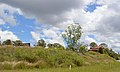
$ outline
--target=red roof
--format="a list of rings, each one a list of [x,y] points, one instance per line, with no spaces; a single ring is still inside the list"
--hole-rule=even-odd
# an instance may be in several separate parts
[[[100,46],[95,46],[97,47],[93,47],[88,50],[90,51],[97,51],[101,48],[103,47]]]

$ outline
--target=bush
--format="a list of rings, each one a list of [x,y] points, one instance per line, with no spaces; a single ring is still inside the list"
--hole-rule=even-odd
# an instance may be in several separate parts
[[[33,63],[34,68],[44,68],[48,67],[46,62],[44,61],[40,61],[36,62],[34,65]]]
[[[0,70],[5,70],[3,69],[7,70],[11,70],[12,68],[12,64],[11,63],[3,62],[5,63],[0,63]]]
[[[16,69],[27,69],[32,68],[32,64],[31,66],[28,62],[20,61],[22,62],[17,62],[14,66],[13,68]]]

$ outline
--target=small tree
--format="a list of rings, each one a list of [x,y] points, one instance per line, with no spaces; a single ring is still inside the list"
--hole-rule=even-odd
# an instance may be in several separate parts
[[[104,48],[108,48],[108,45],[106,43],[102,43],[98,46],[100,46]]]
[[[100,48],[98,52],[102,54],[104,54],[104,49],[102,48]]]
[[[79,51],[80,53],[85,54],[86,51],[87,53],[87,49],[86,46],[80,46]]]
[[[78,48],[79,48],[77,44],[79,39],[80,39],[80,38],[82,34],[81,28],[82,29],[80,25],[78,24],[72,24],[69,26],[68,27],[62,35],[63,38],[66,43],[68,48],[73,50],[73,51],[77,49]]]
[[[13,40],[13,45],[16,46],[22,46],[23,45],[22,41],[18,40],[14,41]]]
[[[57,43],[53,43],[55,44],[48,44],[47,47],[50,48],[55,48],[64,49],[64,48],[61,44]]]
[[[54,43],[54,47],[57,48],[64,48],[61,44],[57,43]]]
[[[5,40],[7,41],[3,41],[2,45],[12,45],[12,41],[9,39]]]
[[[46,47],[46,44],[44,40],[42,39],[40,40],[38,40],[37,45],[38,46]]]
[[[50,48],[54,48],[54,45],[52,44],[47,44],[47,47]]]
[[[91,48],[97,46],[97,44],[95,42],[91,42],[90,45]]]

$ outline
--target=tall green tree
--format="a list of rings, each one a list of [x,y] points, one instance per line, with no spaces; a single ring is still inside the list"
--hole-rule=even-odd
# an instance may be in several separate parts
[[[96,46],[98,45],[94,42],[92,42],[91,41],[90,46],[92,48]]]
[[[72,24],[69,26],[68,27],[62,35],[63,38],[66,43],[68,48],[73,50],[77,50],[75,49],[79,48],[77,44],[78,44],[78,40],[79,40],[82,34],[82,29],[80,25],[78,24]]]

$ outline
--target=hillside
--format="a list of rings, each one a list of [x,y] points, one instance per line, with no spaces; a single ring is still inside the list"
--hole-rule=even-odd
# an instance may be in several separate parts
[[[58,68],[60,67],[65,68],[70,66],[71,65],[73,67],[77,67],[93,65],[113,63],[115,62],[115,60],[107,55],[98,53],[96,52],[87,52],[83,54],[81,53],[77,53],[73,51],[69,50],[59,49],[61,48],[55,49],[51,48],[47,49],[41,47],[31,48],[18,48],[20,47],[16,48],[12,47],[8,46],[9,47],[3,47],[5,48],[1,47],[0,50],[0,69],[21,69],[42,68]]]

